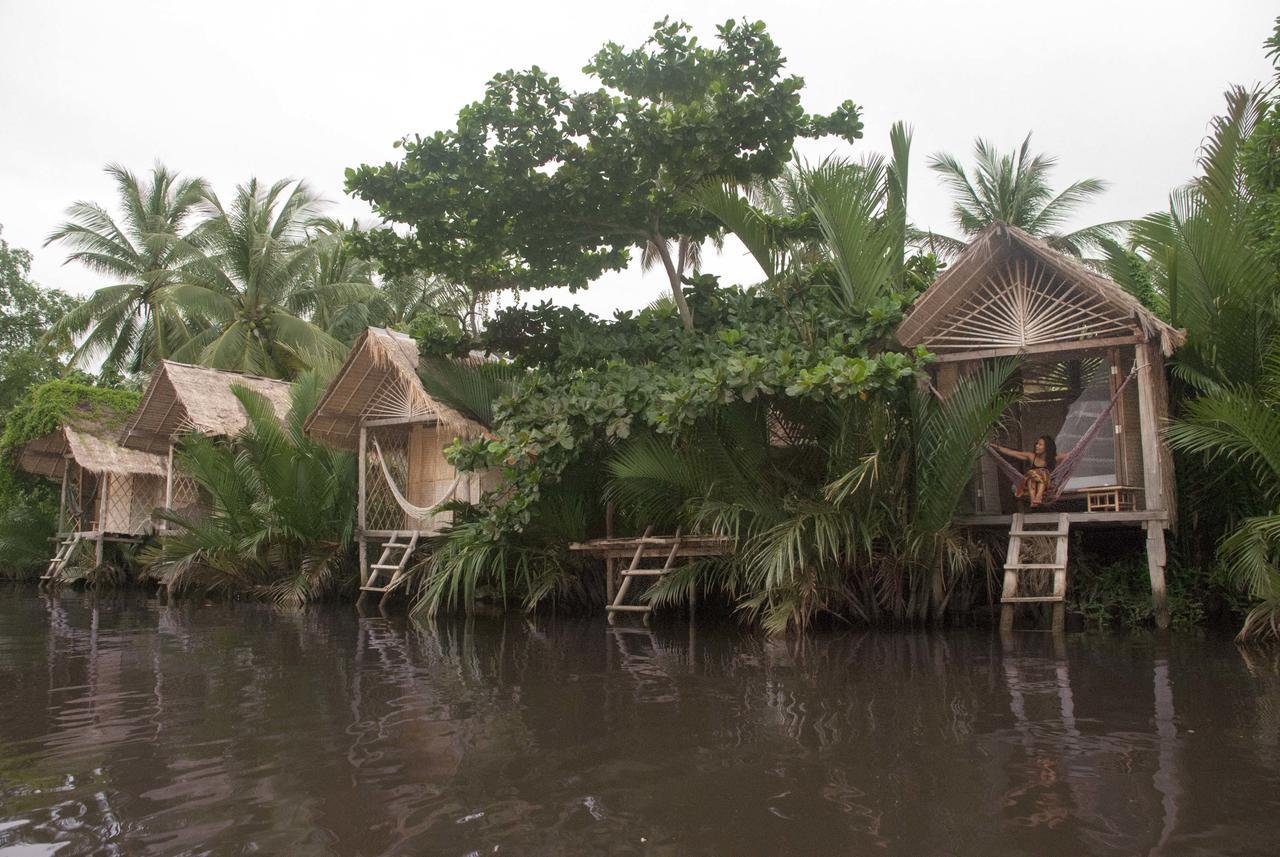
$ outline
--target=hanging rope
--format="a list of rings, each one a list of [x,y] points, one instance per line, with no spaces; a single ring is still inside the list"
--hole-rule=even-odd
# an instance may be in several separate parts
[[[458,473],[453,482],[443,495],[440,500],[431,506],[425,507],[412,504],[399,489],[386,464],[385,457],[376,439],[371,439],[384,478],[394,498],[410,518],[421,519],[430,517],[435,513],[438,506],[446,502],[455,495],[463,477],[463,473]]]

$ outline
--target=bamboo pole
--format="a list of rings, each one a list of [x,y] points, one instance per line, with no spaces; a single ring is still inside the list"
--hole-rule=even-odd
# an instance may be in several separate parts
[[[606,588],[607,604],[613,604],[615,592],[615,574],[616,570],[615,559],[611,556],[606,556]],[[614,538],[614,520],[615,506],[611,500],[606,506],[606,519],[605,523],[606,538]]]
[[[1139,411],[1143,465],[1145,511],[1160,511],[1165,509],[1165,499],[1163,493],[1162,459],[1160,454],[1155,397],[1155,385],[1152,374],[1158,362],[1152,359],[1150,342],[1135,347],[1135,360],[1140,362],[1138,381]],[[1170,621],[1165,574],[1166,554],[1163,521],[1149,521],[1147,525],[1147,555],[1153,607],[1158,627],[1167,628]]]
[[[368,585],[368,568],[365,531],[367,525],[366,514],[367,429],[362,421],[359,433],[358,462],[358,493],[357,524],[360,585],[363,587]]]
[[[58,517],[57,533],[64,533],[67,522],[66,510],[67,496],[67,491],[70,468],[70,463],[64,461],[64,470],[62,476]]]

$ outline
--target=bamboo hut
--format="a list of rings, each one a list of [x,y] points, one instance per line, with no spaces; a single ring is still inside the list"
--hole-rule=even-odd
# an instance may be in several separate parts
[[[484,428],[427,393],[417,373],[419,358],[416,341],[404,334],[372,326],[356,340],[345,362],[305,424],[307,433],[324,444],[358,453],[359,489],[357,524],[362,589],[386,594],[398,585],[419,539],[439,532],[451,519],[451,514],[436,507],[453,499],[474,502],[496,481],[493,473],[458,473],[447,461],[442,451],[458,437],[476,437]],[[369,564],[369,545],[381,548],[379,558]]]
[[[1158,621],[1168,623],[1165,595],[1165,531],[1175,519],[1172,460],[1160,432],[1168,407],[1164,362],[1184,340],[1184,334],[1164,323],[1119,285],[1013,226],[997,222],[983,231],[915,303],[896,334],[903,346],[924,346],[936,356],[930,379],[939,396],[946,397],[964,376],[995,357],[1019,356],[1022,399],[1001,423],[999,444],[1028,451],[1040,435],[1050,436],[1071,466],[1055,469],[1054,503],[1029,511],[1015,499],[1008,465],[986,455],[975,470],[960,524],[1010,528],[1010,542],[1002,602],[1007,606],[1024,601],[1062,602],[1066,590],[1066,531],[1071,524],[1135,527],[1145,531],[1149,573]],[[1023,595],[1018,587],[1024,572],[1050,572],[1054,590],[1046,595]],[[1034,547],[1044,548],[1050,556],[1025,558]]]
[[[153,372],[140,406],[129,420],[120,436],[120,444],[130,449],[163,456],[163,508],[188,519],[199,518],[205,505],[196,484],[175,461],[175,455],[185,435],[195,431],[211,437],[232,437],[247,425],[247,416],[232,387],[239,384],[262,394],[271,404],[278,418],[284,421],[290,408],[290,384],[284,381],[167,361],[161,362]]]
[[[17,454],[17,465],[23,470],[61,483],[57,531],[57,547],[42,580],[56,578],[73,557],[80,543],[94,544],[96,564],[103,562],[105,542],[138,542],[152,530],[152,513],[164,498],[165,461],[162,456],[121,446],[115,438],[125,417],[100,405],[84,405],[71,413],[57,430],[27,443]]]

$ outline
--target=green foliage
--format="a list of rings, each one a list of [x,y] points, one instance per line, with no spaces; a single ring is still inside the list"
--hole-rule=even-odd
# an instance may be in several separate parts
[[[93,202],[76,202],[66,211],[70,219],[51,234],[46,243],[59,243],[71,249],[68,259],[113,280],[64,316],[54,329],[55,337],[80,339],[72,362],[82,366],[101,356],[104,366],[133,372],[144,371],[188,341],[193,332],[191,322],[173,302],[170,287],[177,281],[190,253],[180,239],[189,238],[189,226],[203,201],[206,187],[203,179],[185,179],[157,163],[148,179],[142,179],[118,164],[105,168],[116,184],[120,215],[119,220],[105,208]]]
[[[1113,234],[1122,224],[1100,224],[1064,233],[1060,231],[1080,207],[1102,193],[1107,183],[1093,178],[1076,181],[1055,195],[1049,183],[1049,175],[1057,160],[1045,154],[1031,154],[1029,133],[1019,148],[1013,153],[1001,153],[989,140],[977,139],[974,145],[975,166],[971,175],[953,155],[938,152],[930,160],[930,168],[940,174],[955,199],[953,214],[963,236],[971,237],[993,222],[1001,221],[1023,229],[1033,236],[1044,238],[1056,250],[1079,256]],[[929,236],[928,241],[951,252],[957,252],[965,246],[963,242],[941,236]]]
[[[71,349],[71,343],[65,338],[45,338],[46,332],[77,304],[77,300],[58,290],[43,289],[29,279],[31,256],[27,250],[12,247],[0,237],[0,414],[6,413],[28,388],[57,376],[63,369],[63,358]]]
[[[121,429],[129,416],[137,407],[141,394],[126,390],[95,387],[68,380],[53,380],[30,390],[6,417],[3,435],[0,435],[0,451],[10,455],[32,440],[54,432],[62,424],[118,425]]]
[[[539,67],[497,74],[488,84],[483,98],[461,110],[455,129],[400,140],[405,160],[380,167],[366,165],[347,172],[347,190],[371,203],[383,219],[410,225],[409,237],[386,227],[359,238],[359,246],[394,276],[420,269],[483,290],[552,286],[581,289],[605,271],[623,268],[632,248],[650,248],[661,257],[686,330],[693,323],[679,286],[684,270],[670,255],[668,236],[681,236],[684,245],[701,243],[722,228],[713,216],[686,203],[686,194],[709,179],[748,184],[780,174],[797,137],[835,134],[851,140],[862,136],[858,109],[848,101],[826,118],[807,116],[800,105],[801,78],[783,75],[784,59],[761,23],[726,23],[718,28],[715,47],[701,44],[686,24],[662,20],[644,46],[631,51],[610,42],[583,69],[602,83],[599,90],[571,93]]]
[[[309,368],[329,365],[345,357],[345,345],[323,328],[353,336],[363,328],[366,316],[351,307],[378,298],[366,272],[350,264],[341,245],[345,235],[330,228],[317,237],[307,231],[316,224],[318,198],[301,182],[280,181],[268,187],[253,179],[239,187],[229,207],[208,192],[211,217],[200,225],[187,245],[190,252],[181,283],[171,286],[172,297],[187,317],[204,320],[200,330],[172,354],[176,360],[271,377],[291,378]],[[344,277],[361,277],[364,281],[345,281]]]
[[[351,544],[354,535],[357,477],[354,455],[325,447],[306,436],[302,426],[324,390],[324,380],[315,373],[307,373],[293,386],[291,411],[285,424],[280,425],[268,400],[244,387],[232,387],[248,415],[248,426],[230,442],[191,435],[180,454],[181,467],[195,479],[210,505],[208,516],[194,521],[172,516],[179,529],[162,536],[158,547],[145,556],[151,574],[175,591],[224,591],[266,597],[282,603],[303,603],[352,584]]]
[[[487,361],[472,359],[454,360],[436,357],[424,357],[417,371],[427,393],[489,429],[495,424],[494,405],[499,399],[509,395],[523,372],[513,364],[503,361]]]
[[[1083,618],[1088,625],[1099,627],[1119,627],[1129,629],[1150,627],[1155,618],[1145,563],[1120,561],[1097,565],[1084,562],[1075,562],[1067,609]],[[1207,603],[1212,598],[1221,598],[1223,594],[1212,580],[1206,581],[1204,575],[1171,565],[1168,576],[1168,604],[1171,628],[1185,632],[1204,624],[1208,616]]]

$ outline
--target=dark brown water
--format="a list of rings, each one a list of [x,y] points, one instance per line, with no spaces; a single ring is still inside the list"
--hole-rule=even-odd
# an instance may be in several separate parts
[[[0,855],[74,855],[901,854],[905,855],[1280,854],[1280,684],[1274,659],[1245,656],[1227,641],[1197,637],[1020,634],[1007,643],[990,633],[855,634],[814,639],[803,652],[726,627],[690,629],[677,622],[648,633],[614,634],[601,622],[506,618],[421,628],[401,619],[359,619],[349,605],[288,614],[255,605],[167,607],[138,597],[46,596],[18,586],[0,591]]]

